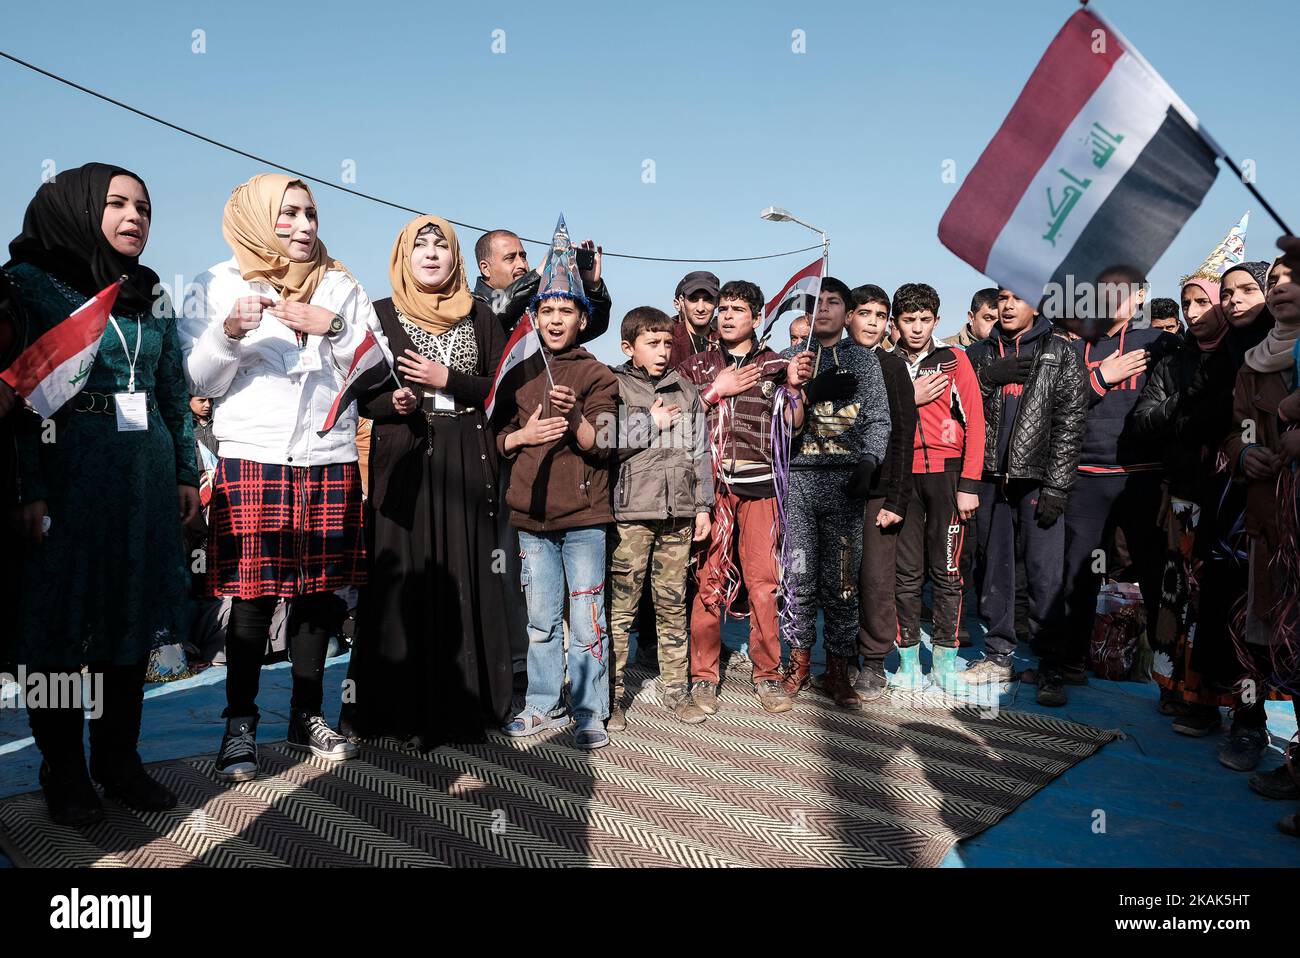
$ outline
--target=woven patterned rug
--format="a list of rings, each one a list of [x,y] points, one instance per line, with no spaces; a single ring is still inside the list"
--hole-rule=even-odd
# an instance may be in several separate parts
[[[683,726],[658,706],[651,682],[628,712],[628,728],[595,753],[572,749],[568,731],[517,741],[494,733],[486,743],[413,753],[388,740],[365,745],[358,760],[329,764],[272,742],[261,744],[262,775],[253,782],[227,787],[212,779],[212,755],[155,764],[150,771],[179,796],[179,808],[167,813],[134,813],[107,801],[105,821],[83,832],[51,825],[39,792],[0,802],[0,844],[18,866],[172,867],[198,864],[229,867],[414,866],[935,866],[956,842],[994,825],[1034,793],[1113,738],[1112,733],[1081,724],[1016,711],[934,707],[931,699],[894,697],[856,714],[839,710],[817,694],[803,694],[792,713],[764,713],[748,688],[748,663],[739,658],[724,682],[719,713],[701,726]],[[628,687],[646,677],[633,669]]]

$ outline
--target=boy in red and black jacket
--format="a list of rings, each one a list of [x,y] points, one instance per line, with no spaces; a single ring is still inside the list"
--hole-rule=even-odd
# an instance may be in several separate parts
[[[919,660],[921,592],[927,573],[933,588],[932,679],[942,687],[948,687],[956,670],[959,625],[965,584],[960,570],[966,523],[979,505],[978,491],[984,459],[985,427],[981,389],[964,351],[936,343],[933,334],[939,320],[939,296],[930,285],[909,283],[895,291],[891,313],[898,340],[894,353],[906,362],[913,384],[918,417],[914,446],[911,496],[897,546],[896,600],[899,625],[900,666],[893,683],[904,688],[920,689],[925,683]]]

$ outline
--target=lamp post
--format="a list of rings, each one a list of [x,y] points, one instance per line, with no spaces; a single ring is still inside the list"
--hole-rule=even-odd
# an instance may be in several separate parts
[[[794,222],[820,235],[823,248],[823,275],[828,271],[829,247],[829,241],[828,234],[823,230],[793,215],[783,208],[770,206],[761,212],[760,217],[765,220],[775,222]]]
[[[823,277],[828,274],[829,262],[829,241],[828,234],[823,230],[793,215],[783,208],[770,206],[760,213],[760,217],[765,220],[775,222],[794,222],[820,235],[823,248],[823,266],[822,273]],[[810,314],[809,333],[804,349],[810,348],[813,336],[813,318]],[[814,315],[816,310],[816,302],[812,308]]]

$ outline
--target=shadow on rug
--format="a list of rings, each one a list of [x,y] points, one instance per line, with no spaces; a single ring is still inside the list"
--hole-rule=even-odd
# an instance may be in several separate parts
[[[762,711],[750,690],[748,661],[735,657],[723,682],[720,712],[702,725],[683,726],[657,704],[653,682],[647,681],[628,713],[628,728],[596,753],[574,750],[568,731],[518,741],[492,732],[485,743],[413,752],[388,739],[365,744],[358,760],[329,764],[278,743],[260,745],[262,773],[254,782],[226,787],[212,779],[212,755],[154,764],[150,772],[179,795],[179,808],[167,813],[136,813],[106,801],[104,822],[83,831],[52,825],[39,792],[0,802],[0,844],[18,866],[57,867],[619,866],[641,867],[860,866],[936,866],[955,843],[989,828],[1048,783],[1116,737],[1095,727],[1005,709],[947,708],[933,698],[895,695],[857,713],[843,712],[815,693],[801,695],[793,711],[776,716]],[[627,686],[640,688],[648,673],[633,668]]]

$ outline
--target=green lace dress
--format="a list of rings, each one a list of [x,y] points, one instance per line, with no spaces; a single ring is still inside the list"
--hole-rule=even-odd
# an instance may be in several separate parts
[[[130,364],[112,324],[108,324],[82,393],[53,415],[53,427],[24,430],[18,444],[21,501],[46,500],[50,526],[43,544],[24,555],[15,659],[32,670],[74,670],[89,662],[125,665],[143,661],[155,645],[182,637],[189,566],[183,544],[177,484],[198,485],[188,394],[173,312],[165,297],[155,315],[113,313],[133,353],[139,324],[141,333],[135,388],[148,393],[148,430],[118,432],[115,412],[77,411],[99,395],[126,391]],[[87,299],[35,266],[20,264],[9,268],[30,321],[32,340],[59,323]]]

